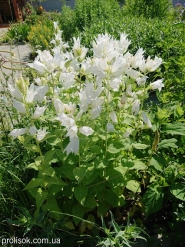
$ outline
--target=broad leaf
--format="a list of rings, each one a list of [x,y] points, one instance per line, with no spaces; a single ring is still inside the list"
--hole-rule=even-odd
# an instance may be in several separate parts
[[[83,206],[79,204],[80,205],[75,205],[72,209],[72,214],[74,215],[73,220],[74,221],[76,225],[81,221],[84,215],[87,211],[87,209]]]
[[[77,167],[73,169],[73,174],[75,178],[78,182],[79,183],[82,181],[86,174],[86,168],[84,167]]]
[[[80,187],[75,187],[74,190],[74,195],[78,202],[80,202],[81,206],[82,204],[83,206],[88,193],[88,189],[87,188],[83,186],[78,186]]]
[[[185,201],[185,185],[181,183],[175,182],[177,183],[173,184],[171,190],[170,190],[173,195],[177,198],[183,201]]]
[[[84,206],[89,208],[93,208],[92,209],[96,207],[97,205],[97,203],[94,197],[92,196],[90,196],[86,198],[85,201]]]
[[[119,200],[117,196],[110,190],[105,190],[105,191],[104,195],[107,202],[111,205],[115,207],[119,206],[118,205],[118,202]]]
[[[174,138],[170,138],[172,139],[165,139],[161,141],[158,145],[158,149],[163,148],[170,148],[168,147],[174,148],[178,148],[178,147],[175,143],[178,141]]]
[[[169,124],[165,124],[163,127],[162,133],[163,132],[174,135],[185,135],[185,123],[167,123]]]
[[[49,194],[42,189],[43,188],[38,188],[36,196],[36,203],[37,209],[40,208],[43,203],[46,199],[48,195]]]
[[[33,144],[25,144],[24,147],[29,151],[35,152],[39,152],[39,150],[37,146]]]
[[[43,179],[41,178],[32,178],[31,180],[24,189],[24,190],[28,190],[34,188],[42,186],[43,182]]]
[[[158,185],[152,184],[145,193],[142,199],[144,205],[146,216],[148,216],[153,213],[156,212],[162,208],[163,201],[164,195],[160,186]]]
[[[115,143],[111,143],[108,147],[108,150],[107,151],[112,154],[118,153],[123,149],[123,145],[117,142],[113,142]]]
[[[150,166],[154,167],[156,170],[162,172],[162,168],[160,164],[158,162],[153,156],[150,161]]]
[[[131,180],[127,182],[126,188],[131,191],[135,193],[137,192],[141,192],[141,190],[139,182],[135,180]]]
[[[100,205],[99,207],[98,205],[98,212],[100,216],[104,216],[109,210],[111,206],[107,201],[103,201]]]
[[[144,149],[148,148],[148,145],[140,143],[135,143],[133,144],[132,144],[135,149]]]

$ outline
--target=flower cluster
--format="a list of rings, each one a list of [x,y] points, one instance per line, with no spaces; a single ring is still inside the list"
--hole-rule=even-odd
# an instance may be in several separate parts
[[[54,23],[55,37],[51,42],[55,47],[50,51],[38,51],[38,55],[34,62],[28,65],[38,72],[38,77],[30,85],[28,80],[17,80],[15,86],[8,86],[13,98],[13,107],[22,115],[30,119],[30,126],[20,129],[14,129],[10,134],[15,137],[28,133],[36,138],[38,142],[43,141],[47,133],[47,126],[43,126],[39,129],[35,126],[41,126],[48,121],[56,122],[64,133],[63,138],[68,138],[69,142],[64,151],[67,155],[71,153],[78,154],[80,145],[80,138],[81,134],[88,137],[95,134],[95,127],[101,125],[105,132],[110,134],[115,132],[123,138],[130,136],[135,128],[152,128],[151,122],[147,115],[143,110],[143,103],[149,90],[161,90],[164,86],[163,79],[148,83],[149,79],[148,74],[156,70],[162,64],[162,59],[157,57],[153,59],[144,57],[144,51],[141,47],[134,55],[126,51],[131,43],[127,38],[125,33],[120,34],[120,39],[116,40],[107,34],[99,34],[97,38],[92,42],[93,57],[87,56],[88,49],[82,46],[80,42],[80,38],[73,38],[74,43],[72,49],[69,49],[69,45],[63,41],[61,37],[62,33],[59,29],[57,23]],[[129,124],[125,124],[125,119],[130,119]],[[45,121],[41,120],[45,117]]]

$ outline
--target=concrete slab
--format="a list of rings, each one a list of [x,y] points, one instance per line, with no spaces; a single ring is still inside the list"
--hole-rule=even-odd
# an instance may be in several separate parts
[[[3,89],[3,85],[7,83],[13,83],[14,79],[22,73],[25,67],[29,61],[29,56],[31,52],[31,48],[29,44],[25,43],[17,43],[19,44],[5,45],[0,45],[0,91],[4,90]]]

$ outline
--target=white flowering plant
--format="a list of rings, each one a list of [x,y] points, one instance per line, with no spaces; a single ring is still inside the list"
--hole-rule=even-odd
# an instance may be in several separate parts
[[[127,38],[126,33],[120,33],[120,40],[115,40],[109,34],[99,35],[92,43],[92,57],[87,56],[88,49],[80,45],[80,38],[74,38],[73,47],[69,49],[69,45],[62,40],[62,33],[59,29],[57,23],[54,23],[55,33],[55,39],[50,42],[55,46],[51,51],[38,51],[38,57],[28,66],[37,71],[37,78],[30,82],[22,77],[16,80],[14,85],[9,85],[9,90],[12,96],[13,106],[23,121],[22,128],[15,128],[9,133],[13,138],[17,138],[32,155],[34,162],[28,164],[26,168],[37,170],[37,176],[32,178],[25,188],[35,198],[36,204],[35,217],[39,216],[40,211],[49,211],[51,217],[57,220],[61,218],[62,213],[68,213],[82,218],[93,212],[97,212],[98,215],[105,215],[109,209],[123,206],[126,201],[126,197],[140,194],[142,177],[147,169],[148,159],[152,153],[152,143],[143,139],[143,133],[148,132],[154,133],[155,129],[149,116],[149,112],[144,111],[144,103],[150,91],[155,90],[161,91],[164,86],[162,78],[152,82],[150,80],[150,73],[155,71],[161,64],[163,60],[157,57],[153,59],[144,57],[144,51],[141,47],[134,55],[128,52],[128,48],[131,42]],[[138,157],[135,150],[142,151],[146,154]],[[77,218],[74,223],[78,223]]]

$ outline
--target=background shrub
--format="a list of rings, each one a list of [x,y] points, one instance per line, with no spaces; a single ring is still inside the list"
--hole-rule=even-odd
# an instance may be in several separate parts
[[[129,0],[125,0],[125,5],[124,10],[128,13],[135,16],[143,16],[147,18],[163,18],[167,16],[171,7],[172,7],[172,1],[170,0]]]

